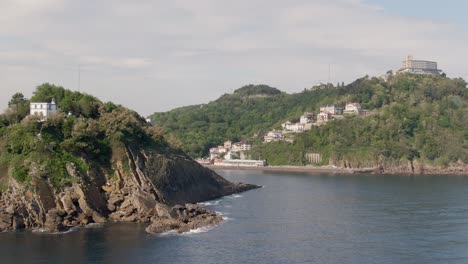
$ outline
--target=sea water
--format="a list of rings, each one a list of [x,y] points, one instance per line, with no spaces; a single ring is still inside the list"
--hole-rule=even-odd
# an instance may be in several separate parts
[[[145,224],[109,224],[74,229],[66,233],[50,234],[27,231],[0,233],[0,263],[209,263],[413,263],[468,263],[468,176],[346,175],[296,173],[283,172],[238,171],[217,171],[230,180],[257,184],[265,187],[240,194],[233,195],[199,204],[224,215],[225,221],[217,227],[198,229],[182,234],[171,232],[157,236],[145,234]]]

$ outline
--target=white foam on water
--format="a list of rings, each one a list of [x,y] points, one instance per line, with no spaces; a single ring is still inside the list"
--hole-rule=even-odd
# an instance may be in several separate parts
[[[170,236],[179,234],[176,232],[178,231],[172,230],[158,234],[160,236],[164,236],[162,237],[166,236]]]
[[[228,197],[235,198],[242,198],[243,196],[238,194],[234,194]]]
[[[104,224],[102,223],[89,223],[91,224],[87,224],[87,225],[83,227],[86,228],[99,228],[104,226]]]
[[[56,232],[50,234],[54,235],[58,235],[70,233],[78,230],[80,228],[78,227],[73,227],[65,231],[61,232]]]
[[[215,211],[217,214],[223,216],[228,215],[231,213],[227,213],[219,211]]]
[[[70,233],[78,230],[80,228],[78,227],[71,227],[71,228],[65,231],[54,232],[50,232],[48,229],[44,228],[35,228],[31,230],[31,232],[36,234],[53,235],[58,235]]]
[[[203,227],[201,228],[193,229],[189,231],[179,234],[185,236],[192,235],[201,233],[205,233],[212,229],[214,227]]]
[[[221,216],[224,221],[230,221],[234,219],[229,217],[228,216],[226,216],[230,214],[228,213],[217,211],[215,211],[217,214]]]
[[[48,230],[44,228],[33,228],[31,231],[34,233],[44,233],[48,232]]]
[[[217,205],[222,201],[220,200],[213,200],[215,201],[210,201],[197,203],[197,205],[204,206],[212,206]]]
[[[231,221],[235,219],[226,216],[222,216],[223,220],[226,221]]]

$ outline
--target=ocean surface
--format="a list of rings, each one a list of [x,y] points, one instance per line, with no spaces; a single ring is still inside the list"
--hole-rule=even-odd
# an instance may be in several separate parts
[[[45,235],[28,231],[0,233],[0,263],[204,263],[360,263],[468,263],[468,176],[341,175],[251,171],[217,171],[229,180],[260,184],[264,188],[203,203],[207,208],[220,212],[227,219],[220,225],[210,229],[197,230],[182,235],[170,233],[159,236],[147,235],[142,224],[110,224],[76,229],[64,234]]]

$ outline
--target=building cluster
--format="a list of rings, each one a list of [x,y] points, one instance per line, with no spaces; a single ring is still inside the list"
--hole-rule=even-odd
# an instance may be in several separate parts
[[[240,158],[244,156],[244,151],[250,150],[252,147],[252,143],[251,143],[247,141],[242,141],[234,143],[231,141],[227,141],[223,143],[225,144],[212,148],[210,148],[210,159],[213,160],[217,158],[232,159]]]
[[[231,141],[225,141],[224,144],[210,149],[210,157],[207,159],[196,159],[197,162],[203,165],[228,166],[245,167],[254,167],[265,166],[267,165],[265,160],[256,160],[246,159],[246,156],[244,152],[250,150],[253,144],[247,141],[242,141],[234,143]]]
[[[303,132],[311,129],[312,125],[314,121],[314,113],[305,112],[300,118],[298,123],[290,123],[292,122],[288,121],[282,124],[283,133],[284,132]]]
[[[333,105],[328,105],[320,107],[320,112],[316,115],[311,112],[307,112],[303,114],[300,118],[298,123],[293,123],[289,121],[282,124],[282,130],[273,130],[268,132],[264,137],[264,143],[268,143],[276,141],[284,141],[291,142],[293,141],[290,137],[286,137],[288,133],[299,133],[304,132],[310,130],[312,126],[319,126],[328,122],[332,120],[337,119],[343,118],[344,115],[353,115],[366,116],[370,115],[370,110],[362,109],[359,103],[354,102],[346,104],[344,107]]]

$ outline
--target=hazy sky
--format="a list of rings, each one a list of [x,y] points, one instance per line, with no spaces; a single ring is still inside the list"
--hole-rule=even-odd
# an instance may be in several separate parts
[[[343,81],[347,83],[366,74],[379,76],[390,69],[396,70],[407,54],[413,54],[416,59],[435,60],[450,77],[462,77],[468,80],[468,34],[467,1],[403,0],[242,0],[235,1],[213,0],[152,0],[123,1],[118,0],[86,1],[58,0],[0,0],[0,106],[4,109],[13,92],[20,91],[29,97],[37,85],[46,82],[57,84],[73,90],[78,90],[78,65],[81,65],[81,90],[94,95],[105,101],[115,101],[146,115],[156,111],[164,111],[183,105],[205,103],[246,84],[268,84],[289,92],[296,92],[320,82],[327,82],[329,65],[331,69],[330,82]]]

